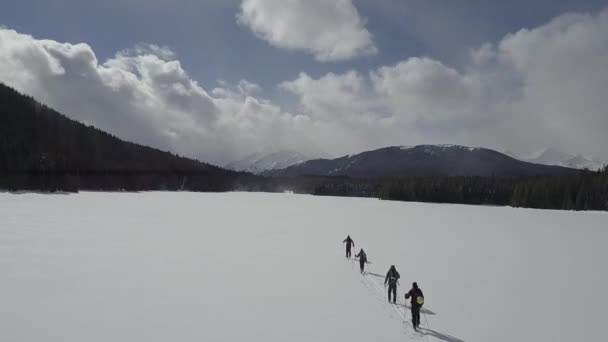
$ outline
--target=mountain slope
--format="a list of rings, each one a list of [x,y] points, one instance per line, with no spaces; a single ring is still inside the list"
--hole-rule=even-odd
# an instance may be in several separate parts
[[[525,160],[526,161],[539,164],[563,166],[565,167],[581,169],[598,170],[602,168],[606,163],[601,162],[584,156],[580,154],[578,155],[574,155],[555,150],[556,149],[546,149],[536,157]]]
[[[562,167],[541,165],[520,161],[498,152],[483,148],[474,148],[452,145],[419,145],[412,147],[389,147],[334,159],[324,159],[312,160],[280,170],[270,171],[263,174],[271,176],[293,176],[306,175],[329,176],[370,177],[395,176],[510,176],[572,174],[577,170]]]
[[[230,170],[252,172],[250,173],[259,174],[269,170],[282,169],[314,158],[299,152],[293,151],[283,150],[267,154],[259,153],[253,154],[243,159],[231,162],[225,165],[225,168]]]
[[[602,169],[606,164],[595,160],[590,158],[585,157],[579,154],[561,164],[562,166],[580,169],[587,169],[595,171]],[[561,165],[559,164],[552,164],[555,165]]]
[[[233,181],[241,175],[239,173],[222,169],[218,167],[148,147],[124,141],[93,127],[84,125],[69,118],[0,83],[0,172],[6,174],[35,174],[41,177],[51,174],[77,176],[76,183],[73,178],[70,183],[86,184],[81,177],[93,174],[99,178],[101,174],[106,179],[97,181],[93,188],[100,189],[112,188],[119,185],[111,182],[124,183],[126,174],[135,188],[146,188],[146,184],[154,183],[162,188],[168,186],[166,177],[160,180],[157,175],[154,181],[136,177],[141,174],[162,174],[172,176],[171,183],[175,183],[180,176],[188,174],[197,178],[196,182],[204,189],[228,189]],[[107,178],[110,173],[123,175],[120,180]],[[31,178],[23,181],[23,185],[37,186]],[[185,180],[181,179],[182,185],[186,185]],[[108,183],[106,187],[99,183]],[[10,186],[12,181],[6,181]]]

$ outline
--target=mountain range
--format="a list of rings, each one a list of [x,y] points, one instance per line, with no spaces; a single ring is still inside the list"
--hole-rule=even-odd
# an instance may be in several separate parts
[[[535,157],[526,159],[524,160],[529,162],[548,165],[554,165],[580,169],[598,170],[608,163],[596,160],[593,158],[584,156],[580,154],[575,155],[563,152],[550,148],[543,151]]]
[[[0,172],[11,173],[64,174],[63,183],[74,183],[76,187],[86,189],[126,188],[131,189],[190,189],[231,190],[238,180],[251,179],[247,174],[231,171],[202,162],[122,140],[93,127],[75,121],[0,83]],[[304,154],[292,151],[279,151],[268,154],[256,154],[242,160],[228,164],[225,168],[269,176],[299,176],[303,175],[365,177],[428,176],[515,176],[573,174],[576,170],[567,166],[573,166],[575,161],[582,163],[587,161],[548,151],[535,159],[535,163],[519,160],[490,149],[455,145],[419,145],[415,146],[393,146],[337,158],[313,159]],[[549,163],[557,159],[562,166],[546,166],[539,163]],[[28,178],[23,178],[8,183],[29,184]]]
[[[313,156],[294,151],[286,150],[275,151],[277,152],[265,153],[256,153],[239,160],[233,161],[223,166],[227,169],[237,171],[244,171],[256,174],[260,174],[270,170],[283,169],[288,167],[314,158]]]
[[[231,170],[248,172],[259,175],[273,176],[280,175],[301,175],[307,173],[315,175],[351,175],[356,173],[353,168],[359,161],[351,158],[360,154],[352,154],[347,159],[337,158],[336,163],[326,161],[334,158],[315,158],[297,151],[283,150],[277,152],[267,153],[256,153],[242,159],[228,163],[224,167]],[[570,154],[552,149],[546,149],[530,158],[522,158],[509,151],[502,152],[504,155],[523,162],[576,169],[599,170],[606,164],[588,157]],[[382,166],[378,165],[376,171],[370,172],[366,171],[362,173],[368,176],[372,174],[391,175],[408,175],[413,172],[417,175],[424,172],[414,172],[412,168],[406,172],[394,172],[387,170],[394,167],[386,165]],[[430,149],[434,149],[435,154],[445,150],[449,147],[474,150],[465,146],[451,145],[420,145]],[[532,174],[540,173],[544,174],[547,168],[532,167]],[[505,172],[509,175],[524,175],[531,174],[527,171],[523,172]],[[387,163],[399,163],[400,156],[394,159],[381,161]],[[388,150],[382,149],[376,150],[375,154],[391,152],[390,146]],[[479,169],[475,174],[480,175],[488,174]],[[431,173],[424,175],[434,175],[436,170],[430,170]],[[399,147],[400,151],[409,147]],[[369,157],[369,153],[364,152],[366,157]],[[299,165],[310,161],[307,165]],[[467,170],[462,165],[461,170]],[[382,157],[374,161],[382,160]],[[386,168],[386,172],[380,171]],[[443,176],[446,172],[440,172]],[[501,170],[496,173],[501,174]]]
[[[262,175],[271,176],[284,176],[291,177],[307,175],[318,176],[380,177],[409,176],[518,176],[545,175],[560,175],[576,173],[575,169],[559,166],[551,166],[522,161],[490,149],[455,145],[419,145],[415,146],[395,146],[349,155],[334,159],[315,159],[293,165],[283,169],[265,171]]]

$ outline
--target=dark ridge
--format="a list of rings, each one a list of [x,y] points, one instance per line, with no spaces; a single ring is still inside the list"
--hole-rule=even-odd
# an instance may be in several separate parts
[[[75,121],[27,96],[23,95],[0,82],[0,188],[15,190],[87,190],[176,190],[183,189],[203,191],[225,191],[233,189],[241,181],[252,176],[248,174],[226,170],[216,166],[123,140],[96,128]]]
[[[482,148],[472,148],[454,145],[419,145],[412,147],[388,147],[333,159],[322,159],[312,160],[280,170],[274,170],[264,173],[268,176],[294,177],[303,175],[326,176],[345,176],[363,178],[413,176],[440,176],[444,177],[461,176],[478,176],[482,177],[497,176],[503,177],[549,175],[562,175],[575,174],[579,170],[562,167],[535,164],[518,160],[490,149]]]

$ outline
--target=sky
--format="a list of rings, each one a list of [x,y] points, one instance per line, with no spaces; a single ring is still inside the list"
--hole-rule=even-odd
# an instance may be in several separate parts
[[[96,126],[122,138],[220,165],[253,153],[292,150],[307,154],[338,156],[391,145],[436,144],[458,144],[487,147],[526,156],[548,147],[608,160],[608,19],[608,0],[467,1],[427,0],[114,0],[4,0],[0,14],[0,81],[32,96],[76,120]]]

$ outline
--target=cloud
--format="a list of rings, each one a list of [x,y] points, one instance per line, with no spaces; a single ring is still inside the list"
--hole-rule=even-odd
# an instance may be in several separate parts
[[[365,80],[358,72],[353,71],[340,75],[330,73],[318,79],[314,79],[305,73],[301,73],[296,80],[280,83],[279,88],[297,95],[303,107],[311,116],[321,120],[347,120],[352,117],[352,114],[361,113],[365,108],[371,106],[367,102],[367,97],[369,90]]]
[[[241,4],[241,10],[237,17],[238,23],[251,29],[257,37],[266,41],[273,46],[290,50],[304,51],[314,56],[316,60],[323,62],[344,60],[359,56],[378,53],[374,44],[372,34],[365,28],[365,24],[351,0],[243,0]]]
[[[90,45],[61,43],[51,40],[42,40],[7,29],[0,29],[0,80],[48,104],[76,120],[93,125],[125,139],[220,164],[262,149],[271,149],[277,146],[312,147],[299,127],[306,118],[283,111],[266,100],[252,97],[261,88],[256,84],[243,80],[233,87],[224,82],[210,93],[190,77],[170,49],[151,45],[141,45],[118,53],[112,58],[100,64]]]
[[[585,152],[608,160],[608,97],[605,92],[608,87],[608,9],[594,14],[565,14],[537,28],[521,30],[475,49],[465,67],[457,68],[434,59],[414,57],[367,71],[332,73],[314,77],[304,72],[278,85],[282,95],[293,98],[296,106],[287,110],[268,100],[259,97],[261,86],[245,79],[234,85],[221,81],[211,86],[204,86],[190,78],[171,49],[142,45],[119,53],[101,63],[89,45],[64,43],[39,39],[7,29],[0,29],[0,80],[51,105],[74,119],[91,124],[129,140],[220,164],[263,150],[289,149],[312,154],[320,151],[340,155],[390,145],[429,143],[454,143],[503,149],[525,154],[550,146],[570,153]]]
[[[605,148],[608,144],[608,99],[605,95],[608,83],[608,9],[595,14],[565,14],[538,28],[521,30],[506,36],[496,44],[484,44],[472,52],[469,64],[460,71],[434,59],[413,57],[389,66],[382,66],[365,74],[355,71],[339,74],[330,73],[315,79],[303,72],[294,80],[281,83],[280,88],[296,96],[302,113],[325,121],[338,120],[345,123],[360,123],[347,134],[357,135],[355,146],[377,147],[387,143],[456,143],[487,146],[524,153],[550,146],[570,152],[585,152],[608,158]]]
[[[606,158],[608,123],[608,99],[605,94],[608,87],[608,29],[608,8],[596,14],[566,14],[556,18],[547,24],[532,30],[524,29],[505,37],[495,48],[496,57],[494,62],[512,74],[516,75],[519,86],[514,96],[520,96],[514,101],[515,117],[527,116],[534,124],[528,132],[535,139],[527,139],[529,143],[539,145],[539,139],[547,140],[553,146],[563,149],[569,148],[578,151],[592,151]]]

